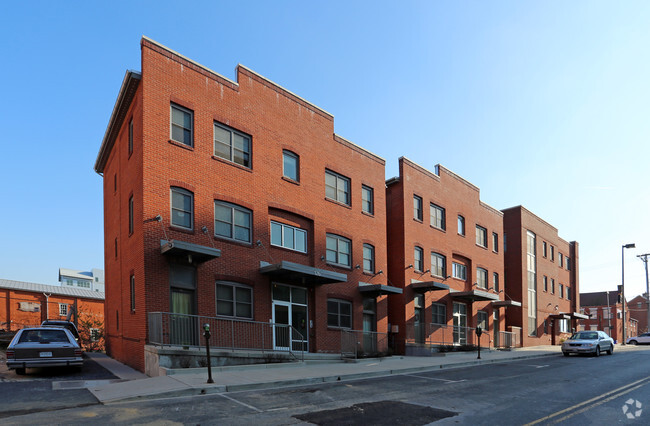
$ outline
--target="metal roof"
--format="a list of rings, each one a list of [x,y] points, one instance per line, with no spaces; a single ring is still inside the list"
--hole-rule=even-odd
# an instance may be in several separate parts
[[[52,285],[31,283],[27,282],[0,279],[0,288],[3,289],[17,290],[33,292],[59,295],[100,300],[105,300],[105,293],[86,289],[71,287],[61,287]]]

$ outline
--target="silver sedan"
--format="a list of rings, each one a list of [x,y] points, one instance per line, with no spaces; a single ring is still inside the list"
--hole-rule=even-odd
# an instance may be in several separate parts
[[[573,353],[576,354],[592,354],[595,356],[599,356],[602,352],[606,352],[610,355],[612,355],[614,351],[614,342],[612,338],[608,336],[605,332],[592,330],[593,331],[582,331],[574,333],[573,335],[562,344],[562,351],[565,357]]]
[[[25,374],[25,368],[46,367],[55,367],[68,366],[79,367],[83,366],[82,350],[73,335],[67,329],[42,327],[40,328],[28,328],[19,330],[10,343],[6,352],[7,359],[6,364],[9,369],[15,369],[18,375]]]

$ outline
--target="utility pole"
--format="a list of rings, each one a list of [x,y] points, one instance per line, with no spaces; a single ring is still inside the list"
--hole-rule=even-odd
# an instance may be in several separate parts
[[[648,256],[650,256],[650,252],[645,254],[639,255],[637,256],[643,261],[645,265],[646,281],[646,301],[647,319],[647,323],[646,332],[650,332],[650,287],[648,275]]]

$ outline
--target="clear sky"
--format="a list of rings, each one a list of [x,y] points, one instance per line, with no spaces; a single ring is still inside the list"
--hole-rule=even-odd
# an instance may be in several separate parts
[[[645,271],[637,255],[650,252],[650,143],[650,2],[644,1],[321,1],[130,1],[100,2],[76,1],[26,1],[3,4],[0,31],[0,80],[3,93],[0,110],[0,278],[55,284],[59,267],[88,270],[103,266],[102,179],[92,169],[126,69],[140,70],[140,39],[143,34],[233,80],[235,67],[239,62],[334,115],[336,133],[387,159],[387,178],[397,174],[397,159],[403,155],[430,169],[438,162],[481,188],[481,200],[499,209],[521,204],[559,229],[561,238],[580,242],[580,291],[615,290],[621,279],[621,244],[634,242],[638,248],[625,251],[627,298],[645,291]]]

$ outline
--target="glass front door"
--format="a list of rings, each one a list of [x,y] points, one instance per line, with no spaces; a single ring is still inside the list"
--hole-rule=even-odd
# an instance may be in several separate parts
[[[453,338],[454,344],[461,345],[467,344],[467,307],[465,304],[454,302],[453,305]]]
[[[272,301],[274,345],[274,349],[279,350],[308,351],[308,331],[307,290],[303,288],[288,286],[274,283],[272,291]]]

